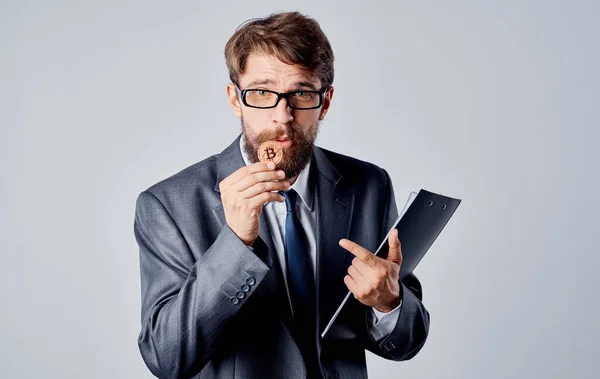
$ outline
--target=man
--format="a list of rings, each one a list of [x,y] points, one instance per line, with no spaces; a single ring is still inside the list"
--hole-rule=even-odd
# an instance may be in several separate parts
[[[399,273],[402,257],[396,231],[389,236],[390,251],[385,258],[372,255],[398,215],[392,184],[385,169],[314,146],[320,121],[329,110],[333,93],[333,52],[317,22],[294,11],[252,21],[237,30],[224,47],[231,81],[226,90],[232,110],[242,123],[242,134],[226,149],[154,185],[140,194],[137,202],[134,229],[140,252],[142,292],[142,328],[138,342],[142,356],[152,373],[161,378],[366,378],[365,348],[389,360],[410,360],[422,348],[429,330],[429,314],[421,302],[421,285],[413,274],[400,283]],[[259,145],[269,141],[282,149],[281,162],[259,161]],[[354,295],[323,339],[320,335],[349,289]]]

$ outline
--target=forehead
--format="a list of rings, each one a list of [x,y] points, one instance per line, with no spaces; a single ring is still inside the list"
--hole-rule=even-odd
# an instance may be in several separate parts
[[[279,88],[296,87],[299,85],[308,86],[316,88],[320,87],[320,81],[297,65],[292,65],[282,62],[276,56],[255,53],[251,53],[247,58],[244,72],[239,78],[239,83],[242,88],[251,84],[263,84]]]

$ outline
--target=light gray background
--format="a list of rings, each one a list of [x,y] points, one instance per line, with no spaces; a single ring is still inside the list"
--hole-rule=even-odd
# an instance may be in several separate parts
[[[432,316],[429,340],[414,360],[396,364],[368,354],[369,372],[375,378],[596,378],[599,370],[598,236],[600,232],[598,163],[600,78],[599,27],[600,7],[598,1],[369,1],[352,5],[320,1],[266,1],[172,1],[2,1],[0,8],[0,254],[0,378],[150,378],[135,344],[140,326],[139,260],[132,229],[135,198],[146,187],[226,147],[241,129],[226,103],[225,88],[228,78],[223,55],[224,44],[241,22],[279,10],[299,10],[317,19],[331,41],[336,58],[335,96],[317,141],[321,146],[385,166],[394,180],[397,202],[402,204],[410,191],[423,188],[464,199],[462,205],[416,271],[424,287],[424,301]]]

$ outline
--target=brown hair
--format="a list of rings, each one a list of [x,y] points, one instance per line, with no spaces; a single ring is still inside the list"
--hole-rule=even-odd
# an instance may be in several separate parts
[[[298,12],[286,12],[272,14],[265,18],[253,19],[247,21],[238,27],[225,46],[225,58],[231,81],[237,84],[240,75],[244,74],[247,58],[252,53],[261,53],[275,56],[284,63],[299,65],[310,74],[321,81],[322,87],[328,87],[333,83],[334,75],[334,56],[329,41],[321,29],[317,21]]]

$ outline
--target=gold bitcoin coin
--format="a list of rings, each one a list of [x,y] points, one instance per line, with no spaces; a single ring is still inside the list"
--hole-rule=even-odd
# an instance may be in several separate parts
[[[283,156],[283,148],[277,143],[273,141],[267,141],[262,143],[258,149],[257,153],[259,161],[264,162],[272,162],[276,164],[282,160]]]

